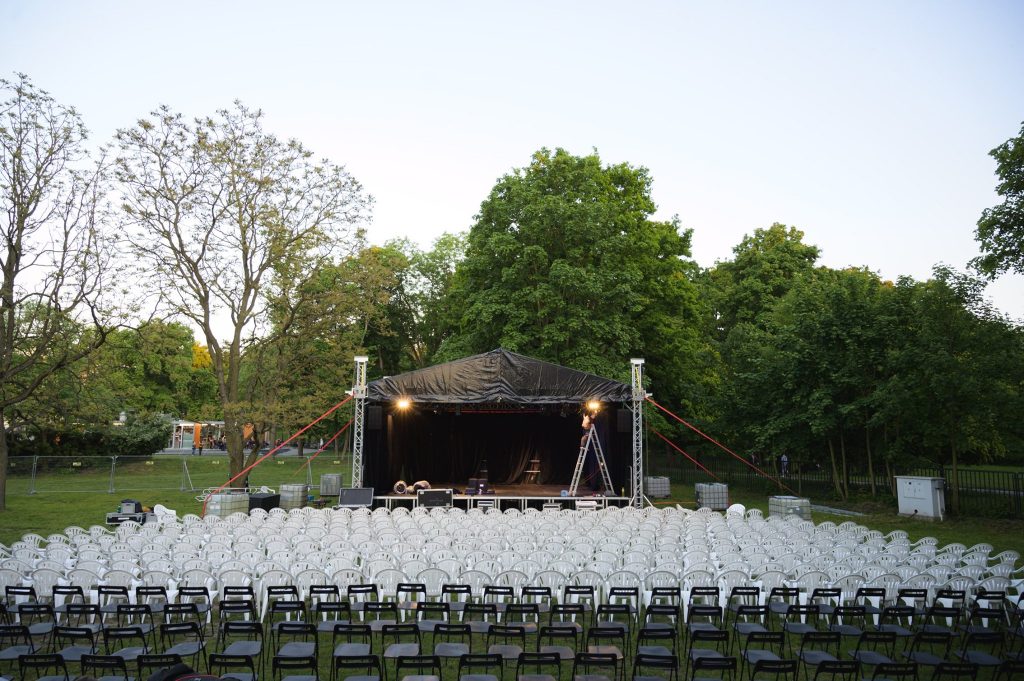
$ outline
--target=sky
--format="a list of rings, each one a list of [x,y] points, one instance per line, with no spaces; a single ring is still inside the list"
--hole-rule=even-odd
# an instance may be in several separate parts
[[[541,146],[585,155],[596,149],[607,164],[625,162],[650,169],[658,218],[678,217],[693,233],[693,256],[703,267],[728,258],[743,236],[778,221],[799,228],[823,252],[819,262],[832,267],[865,266],[889,280],[905,274],[923,280],[939,262],[961,269],[979,252],[972,235],[982,209],[999,203],[991,149],[1019,132],[1024,116],[1024,2],[801,2],[446,2],[305,2],[215,1],[144,2],[0,0],[0,75],[24,72],[61,102],[77,107],[97,144],[164,103],[188,116],[207,115],[238,100],[264,110],[268,129],[346,167],[376,199],[367,237],[374,244],[405,235],[426,247],[442,232],[466,230],[497,178],[527,163]],[[1024,277],[1004,275],[987,290],[996,307],[1017,320],[1024,320]]]

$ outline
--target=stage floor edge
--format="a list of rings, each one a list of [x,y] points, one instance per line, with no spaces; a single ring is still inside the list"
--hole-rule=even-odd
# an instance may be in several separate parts
[[[592,495],[569,497],[558,494],[552,495],[491,494],[475,495],[452,494],[452,506],[468,510],[476,508],[486,509],[491,508],[502,510],[513,508],[523,511],[529,508],[543,509],[556,504],[562,509],[621,507],[629,505],[630,497]],[[390,510],[401,507],[408,508],[416,508],[418,504],[416,495],[392,495],[374,496],[374,508],[386,508]]]

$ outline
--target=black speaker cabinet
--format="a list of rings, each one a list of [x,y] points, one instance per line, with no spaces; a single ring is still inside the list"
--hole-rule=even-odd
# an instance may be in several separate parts
[[[447,507],[451,507],[453,502],[453,491],[450,489],[432,489],[428,490],[419,490],[417,493],[417,505],[427,508]]]
[[[382,418],[383,410],[381,406],[374,406],[372,405],[367,407],[366,412],[366,428],[373,430],[379,430],[382,426]]]
[[[259,508],[268,511],[280,506],[280,494],[276,493],[255,493],[249,495],[249,511]]]
[[[621,408],[616,411],[616,423],[617,431],[621,433],[631,432],[632,426],[632,412],[628,409],[621,409]]]

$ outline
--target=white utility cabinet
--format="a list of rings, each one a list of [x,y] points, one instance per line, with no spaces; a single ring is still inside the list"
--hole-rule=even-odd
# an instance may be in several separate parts
[[[896,476],[899,515],[943,520],[945,511],[944,496],[945,482],[943,478],[920,476]]]

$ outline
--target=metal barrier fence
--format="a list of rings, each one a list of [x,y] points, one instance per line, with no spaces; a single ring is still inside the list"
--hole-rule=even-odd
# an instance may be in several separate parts
[[[959,494],[960,514],[1020,519],[1024,518],[1024,472],[970,468],[961,468],[958,472],[958,484],[954,485],[951,467],[928,467],[896,470],[895,475],[909,475],[945,478],[946,484],[946,507],[952,509],[954,487]],[[735,459],[715,455],[700,457],[700,463],[711,471],[721,481],[738,488],[774,494],[789,494],[776,484]],[[798,494],[822,498],[834,498],[835,489],[830,468],[825,466],[809,469],[792,466],[788,475],[779,477],[779,472],[772,463],[761,463],[758,467],[777,477],[787,487]],[[715,481],[684,458],[652,452],[648,467],[651,475],[667,475],[675,483],[690,484]],[[864,470],[849,473],[849,491],[855,494],[868,494],[871,490],[871,479]],[[878,496],[894,496],[894,480],[882,471],[874,474],[875,491]]]
[[[229,463],[226,455],[210,455],[194,456],[175,454],[159,454],[149,457],[134,456],[46,457],[14,457],[9,460],[7,490],[9,494],[66,493],[101,493],[159,491],[195,492],[220,486],[229,480]],[[350,470],[350,463],[331,452],[324,452],[316,457],[282,456],[263,462],[248,475],[248,485],[276,487],[290,483],[318,485],[321,473],[344,473]]]

